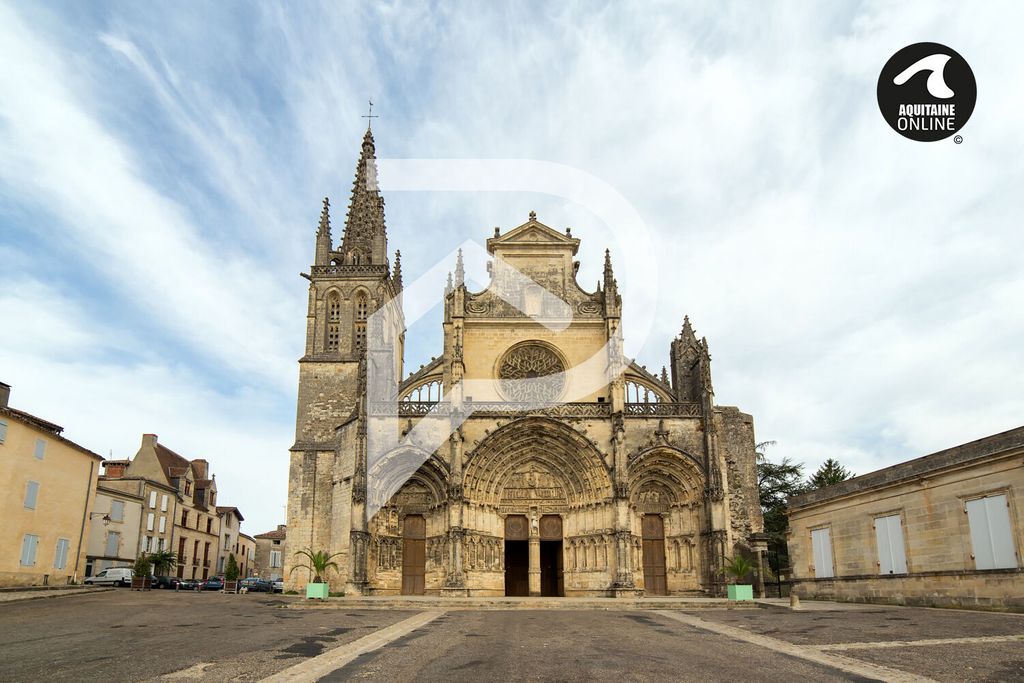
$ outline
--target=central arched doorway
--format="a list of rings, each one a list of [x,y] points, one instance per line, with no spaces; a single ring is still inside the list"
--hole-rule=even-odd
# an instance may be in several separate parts
[[[529,596],[529,525],[525,515],[508,515],[505,520],[505,596]]]

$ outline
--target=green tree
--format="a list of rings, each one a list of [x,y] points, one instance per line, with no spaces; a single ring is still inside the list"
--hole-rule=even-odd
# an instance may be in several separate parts
[[[233,553],[230,553],[225,564],[224,575],[226,581],[238,581],[239,572],[238,565]]]
[[[819,489],[839,483],[853,477],[855,474],[843,466],[836,460],[832,458],[828,458],[811,476],[808,480],[807,487],[810,490]]]
[[[168,549],[164,549],[150,554],[149,557],[155,574],[162,576],[169,574],[171,568],[177,561],[177,557],[175,553]]]
[[[760,501],[764,520],[764,530],[768,538],[769,564],[773,572],[778,572],[781,567],[788,567],[788,555],[786,543],[786,532],[788,525],[786,510],[787,498],[805,490],[803,464],[793,462],[786,456],[778,463],[770,461],[764,451],[776,443],[772,441],[765,441],[756,446],[757,471]]]

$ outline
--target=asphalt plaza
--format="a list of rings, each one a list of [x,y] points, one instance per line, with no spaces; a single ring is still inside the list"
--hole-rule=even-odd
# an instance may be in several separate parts
[[[286,596],[118,591],[0,604],[0,680],[153,681],[302,680],[475,681],[491,679],[545,681],[693,681],[745,679],[763,681],[853,681],[874,680],[1003,681],[1024,680],[1024,615],[909,608],[814,609],[796,612],[775,609],[574,609],[568,598],[563,609],[531,609],[528,601],[519,609],[351,609],[340,599],[325,609],[305,609],[301,600]]]

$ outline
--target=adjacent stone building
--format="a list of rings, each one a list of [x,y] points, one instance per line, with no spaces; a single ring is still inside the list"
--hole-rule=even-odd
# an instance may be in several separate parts
[[[131,461],[108,461],[102,481],[105,487],[133,493],[145,499],[139,545],[140,552],[151,552],[169,547],[176,553],[178,562],[175,572],[177,577],[201,580],[216,574],[223,547],[221,532],[221,515],[216,505],[217,488],[215,478],[211,475],[208,461],[201,459],[189,460],[161,444],[156,434],[143,434],[139,451]],[[234,508],[220,508],[236,511],[227,515],[241,522],[241,514]],[[230,537],[232,548],[237,534],[237,524]]]
[[[803,597],[887,603],[944,606],[988,606],[1024,609],[1024,570],[1020,559],[1024,541],[1024,426],[909,461],[790,499],[788,543],[793,575],[793,590]]]
[[[90,522],[87,535],[88,540],[85,576],[91,576],[110,567],[131,567],[140,552],[139,543],[143,536],[142,531],[146,498],[142,495],[126,490],[106,486],[102,478],[98,483],[93,512],[90,516]],[[109,461],[105,461],[106,469],[110,468]]]
[[[93,508],[101,456],[62,436],[63,427],[8,405],[12,387],[0,382],[0,477],[5,494],[0,500],[0,586],[37,585],[58,585],[77,582],[82,578],[86,562],[86,533]]]
[[[255,575],[268,580],[275,581],[283,578],[284,559],[286,550],[287,526],[282,524],[277,526],[275,530],[255,535],[255,558],[254,563]]]
[[[296,550],[307,548],[335,553],[343,572],[331,581],[351,594],[532,595],[600,596],[720,593],[724,558],[747,550],[749,537],[763,529],[757,491],[753,419],[736,408],[715,405],[707,340],[697,337],[688,319],[669,346],[668,367],[655,375],[623,356],[623,302],[607,251],[601,281],[590,291],[577,282],[579,238],[544,225],[532,212],[526,222],[487,240],[492,284],[478,293],[467,288],[461,256],[444,292],[443,347],[434,361],[405,377],[400,253],[389,259],[382,197],[376,186],[374,138],[367,129],[340,244],[332,239],[328,201],[324,201],[309,279],[306,348],[299,365],[296,440],[291,450],[285,572],[290,588],[302,588],[307,574],[288,571]]]

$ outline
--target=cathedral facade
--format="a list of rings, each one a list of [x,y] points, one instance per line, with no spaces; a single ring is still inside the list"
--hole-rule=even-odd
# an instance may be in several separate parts
[[[340,244],[333,241],[327,199],[317,228],[314,264],[310,272],[305,355],[300,361],[296,437],[290,456],[287,566],[300,548],[336,554],[339,571],[330,576],[332,590],[355,594],[608,596],[720,594],[724,558],[748,551],[751,534],[761,533],[752,418],[735,408],[714,405],[708,343],[696,336],[687,318],[669,346],[668,367],[655,375],[622,355],[622,301],[608,252],[596,291],[587,291],[576,282],[578,239],[542,224],[532,212],[525,223],[488,239],[491,284],[477,293],[466,287],[461,256],[444,291],[443,348],[435,359],[407,376],[402,369],[404,334],[400,253],[389,259],[382,197],[376,187],[374,139],[367,129]],[[289,588],[302,589],[309,574],[285,568]]]

